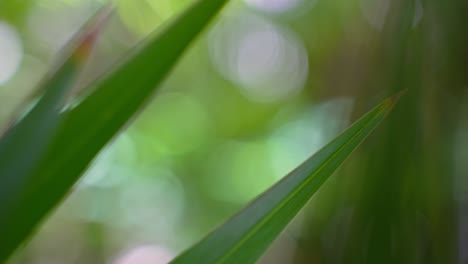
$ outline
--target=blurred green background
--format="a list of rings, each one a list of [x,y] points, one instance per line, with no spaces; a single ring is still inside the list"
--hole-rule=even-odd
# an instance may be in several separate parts
[[[63,204],[54,212],[28,244],[16,254],[10,263],[99,263],[128,264],[165,263],[225,220],[258,194],[277,181],[382,99],[403,89],[409,90],[389,118],[327,183],[275,242],[259,263],[468,263],[468,143],[468,23],[468,1],[461,0],[232,0],[210,27],[192,46],[145,110],[97,159]],[[3,129],[21,109],[48,68],[57,59],[56,54],[88,18],[109,0],[1,0],[0,5],[0,124]],[[81,89],[107,71],[148,34],[189,5],[193,0],[116,0],[114,14],[101,36],[95,52],[75,90],[76,96],[87,93]]]

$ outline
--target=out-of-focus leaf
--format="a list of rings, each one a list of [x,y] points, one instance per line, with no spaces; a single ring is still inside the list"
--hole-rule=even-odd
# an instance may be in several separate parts
[[[258,259],[268,246],[313,195],[339,166],[358,146],[384,118],[398,99],[399,95],[386,100],[368,113],[340,135],[311,157],[276,184],[257,198],[249,205],[194,246],[178,257],[171,263],[175,264],[190,263],[253,263]]]
[[[62,122],[56,134],[50,143],[47,153],[33,173],[35,179],[34,184],[27,185],[27,189],[16,201],[15,206],[0,226],[1,240],[9,243],[0,243],[0,262],[10,255],[13,249],[30,234],[41,219],[66,195],[94,158],[99,152],[148,101],[156,88],[167,75],[185,50],[198,34],[202,30],[228,0],[203,0],[195,3],[182,14],[164,26],[162,30],[153,35],[141,46],[136,48],[134,53],[116,69],[94,85],[94,92],[84,99],[76,108],[64,113]]]
[[[49,145],[56,134],[61,120],[60,113],[66,101],[68,95],[84,65],[85,61],[89,55],[95,42],[98,33],[108,13],[109,8],[104,8],[80,30],[65,49],[62,63],[45,78],[37,90],[44,90],[44,93],[35,106],[22,118],[5,133],[0,142],[0,252],[4,253],[4,249],[16,247],[8,234],[5,224],[9,222],[14,223],[17,219],[12,218],[12,212],[19,210],[27,211],[29,207],[18,208],[17,201],[24,193],[27,188],[35,182],[36,178],[34,172],[37,168]],[[3,253],[0,257],[0,262],[6,257]]]

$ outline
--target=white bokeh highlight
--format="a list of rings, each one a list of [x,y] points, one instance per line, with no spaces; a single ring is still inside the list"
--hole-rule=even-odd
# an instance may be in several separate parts
[[[384,25],[389,9],[391,0],[361,0],[360,3],[361,12],[366,20],[371,26],[379,31],[383,29]]]
[[[250,6],[256,9],[263,11],[275,13],[285,12],[295,8],[301,3],[304,1],[302,0],[244,0],[245,3]]]
[[[270,146],[272,153],[272,158],[271,163],[273,167],[274,174],[278,180],[291,171],[302,163],[312,154],[317,151],[333,138],[348,125],[349,117],[354,103],[351,98],[336,98],[329,101],[323,102],[317,105],[313,105],[303,110],[299,116],[278,128],[271,136],[270,142]],[[288,156],[283,154],[288,152]]]
[[[303,87],[308,75],[308,60],[307,51],[301,41],[292,32],[261,17],[248,13],[244,13],[226,18],[217,24],[209,37],[209,46],[211,58],[215,67],[223,76],[237,85],[242,93],[248,98],[257,102],[276,102],[287,98],[298,93]]]
[[[23,56],[23,51],[21,39],[15,29],[10,25],[5,22],[0,21],[0,86],[10,80],[17,71],[21,63]]]
[[[165,264],[170,262],[174,258],[174,254],[168,250],[160,246],[154,245],[142,245],[128,251],[114,261],[113,264]]]

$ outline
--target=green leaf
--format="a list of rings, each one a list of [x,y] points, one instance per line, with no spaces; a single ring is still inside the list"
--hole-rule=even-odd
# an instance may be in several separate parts
[[[170,262],[174,264],[195,263],[254,263],[291,220],[340,165],[358,146],[384,118],[393,106],[399,95],[386,100],[368,113],[349,128],[268,190],[258,197],[250,204],[228,221],[219,227],[197,244]]]
[[[228,0],[203,0],[195,3],[182,14],[152,36],[140,46],[136,48],[132,55],[116,69],[93,85],[94,91],[76,107],[64,113],[63,118],[57,132],[51,141],[46,154],[33,171],[34,180],[33,184],[27,184],[15,202],[15,207],[9,210],[9,215],[2,220],[0,226],[0,262],[6,259],[23,240],[30,235],[38,224],[60,201],[69,191],[99,152],[128,122],[148,101],[158,85],[163,81],[187,47],[223,6]]]
[[[72,38],[62,57],[65,58],[55,70],[51,71],[42,82],[37,91],[45,91],[43,95],[29,112],[8,130],[0,142],[0,226],[8,217],[16,200],[25,187],[35,180],[32,173],[39,163],[58,128],[60,120],[60,112],[64,105],[68,95],[83,67],[85,61],[90,53],[98,32],[107,14],[107,8],[100,12]]]

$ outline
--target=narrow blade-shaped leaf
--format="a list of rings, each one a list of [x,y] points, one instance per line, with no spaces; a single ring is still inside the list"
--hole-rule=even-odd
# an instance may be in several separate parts
[[[136,48],[132,55],[117,68],[104,78],[100,80],[93,86],[94,92],[87,97],[75,108],[64,114],[62,123],[52,142],[47,154],[34,172],[36,180],[20,198],[14,211],[10,212],[8,219],[1,228],[0,234],[9,241],[7,248],[0,244],[0,262],[15,249],[9,246],[19,243],[27,237],[38,223],[68,192],[99,152],[148,101],[158,85],[162,82],[185,50],[193,40],[228,0],[203,0],[198,1],[177,18],[166,24],[163,30],[152,36],[141,46]]]
[[[171,264],[196,263],[252,263],[257,260],[275,238],[338,167],[359,145],[384,118],[393,106],[398,96],[386,100],[368,113],[340,135],[307,160],[275,185],[257,198],[235,216],[214,231],[194,246],[178,257]]]
[[[0,252],[15,247],[13,241],[6,230],[6,223],[14,223],[17,219],[13,219],[13,212],[20,210],[26,211],[29,207],[18,208],[20,198],[30,186],[34,184],[37,178],[33,172],[39,165],[49,146],[57,132],[61,119],[60,113],[66,101],[68,95],[80,73],[96,39],[99,30],[108,13],[107,8],[98,12],[83,29],[79,31],[64,50],[64,61],[44,79],[38,90],[44,91],[44,94],[29,112],[6,132],[0,142]],[[6,256],[0,255],[0,263]],[[15,228],[11,225],[10,230]]]
[[[34,178],[31,173],[44,154],[49,143],[56,131],[60,120],[60,112],[64,105],[68,95],[83,67],[84,62],[89,55],[98,31],[107,12],[102,11],[73,38],[68,46],[64,49],[66,54],[62,63],[46,77],[37,90],[45,93],[30,111],[6,132],[0,143],[0,225],[7,217],[8,209],[21,191]]]

